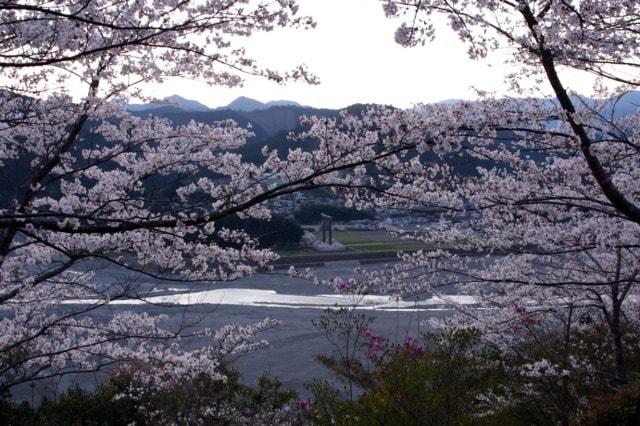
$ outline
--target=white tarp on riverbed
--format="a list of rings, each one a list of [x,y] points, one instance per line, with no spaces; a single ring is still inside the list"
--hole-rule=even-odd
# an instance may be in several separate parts
[[[420,300],[405,300],[383,295],[322,294],[318,295],[304,295],[282,294],[274,290],[247,289],[235,288],[227,288],[193,292],[177,293],[145,297],[141,299],[120,299],[111,301],[110,304],[123,304],[136,305],[149,303],[154,304],[183,305],[209,304],[218,305],[236,305],[287,308],[311,308],[324,309],[334,307],[356,307],[360,309],[381,310],[414,310],[450,308],[454,304],[466,305],[478,303],[472,296],[454,295],[427,298]],[[83,304],[90,304],[99,303],[99,300],[69,300],[64,303]]]

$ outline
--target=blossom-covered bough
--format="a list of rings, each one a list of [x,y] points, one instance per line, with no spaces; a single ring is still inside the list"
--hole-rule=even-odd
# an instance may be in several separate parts
[[[632,1],[478,0],[448,1],[435,0],[382,1],[385,15],[403,20],[396,33],[396,42],[408,47],[426,43],[436,35],[434,23],[443,17],[466,45],[470,58],[484,58],[497,48],[511,51],[509,83],[518,99],[498,99],[488,95],[479,101],[440,105],[422,105],[413,110],[373,114],[365,126],[378,128],[380,137],[400,137],[419,148],[407,162],[382,164],[379,178],[387,181],[384,192],[351,191],[350,202],[363,207],[382,206],[437,211],[451,223],[446,229],[428,228],[404,236],[438,244],[441,249],[402,255],[402,262],[385,272],[364,273],[361,286],[402,293],[439,292],[444,287],[475,296],[483,310],[454,305],[458,325],[480,328],[489,341],[511,349],[519,340],[540,338],[550,330],[565,330],[567,343],[575,330],[599,316],[607,325],[610,335],[602,342],[610,348],[609,360],[615,372],[612,383],[626,383],[624,325],[638,322],[638,286],[640,282],[640,162],[639,117],[627,92],[640,85],[639,25],[640,5]],[[571,78],[566,74],[577,71],[594,77],[594,98],[587,98],[571,91]],[[578,362],[566,359],[563,365],[548,367],[547,372],[589,370]],[[440,154],[438,162],[421,152],[432,150]],[[475,251],[485,256],[466,256]]]
[[[519,98],[500,98],[484,93],[479,101],[417,106],[411,110],[373,110],[337,135],[324,133],[322,119],[317,119],[314,136],[332,144],[373,131],[383,144],[401,140],[414,148],[405,153],[404,162],[395,157],[378,161],[374,173],[360,175],[360,183],[376,181],[374,186],[347,189],[347,202],[363,208],[387,207],[440,215],[447,227],[427,227],[398,235],[434,245],[434,250],[400,254],[400,262],[382,271],[359,270],[360,277],[350,281],[347,291],[383,291],[405,295],[461,293],[475,297],[476,306],[458,304],[447,298],[454,314],[445,318],[447,326],[471,327],[482,331],[486,342],[516,353],[523,342],[538,342],[544,355],[549,332],[564,335],[564,349],[584,344],[576,335],[601,320],[608,332],[600,343],[612,376],[600,379],[615,385],[628,382],[625,353],[631,340],[625,332],[640,319],[638,310],[640,277],[640,125],[632,90],[640,84],[639,26],[640,4],[627,1],[481,0],[455,1],[381,1],[386,16],[403,20],[396,33],[396,41],[407,48],[425,43],[435,36],[436,22],[443,17],[468,47],[470,58],[484,58],[497,48],[511,52],[509,86]],[[512,373],[528,380],[548,378],[552,384],[571,374],[588,384],[595,370],[586,348],[579,358],[548,353],[549,359],[524,359]],[[571,91],[571,77],[577,71],[593,77],[594,97],[588,98]]]
[[[170,77],[197,79],[213,84],[236,86],[249,74],[281,82],[300,79],[315,84],[316,79],[302,66],[286,73],[260,67],[237,44],[242,38],[279,27],[313,27],[312,19],[297,16],[297,6],[293,0],[119,1],[0,1],[0,331],[0,393],[19,384],[74,372],[86,372],[125,362],[140,368],[141,379],[170,386],[172,379],[205,373],[217,378],[221,361],[226,355],[262,347],[255,334],[275,324],[271,319],[248,326],[230,326],[218,331],[198,332],[212,344],[187,352],[178,343],[185,330],[163,328],[164,317],[124,311],[112,316],[94,315],[115,299],[146,296],[132,281],[98,282],[93,266],[97,261],[151,277],[192,282],[228,280],[251,274],[277,257],[243,233],[218,227],[217,220],[236,213],[242,217],[270,218],[264,202],[278,196],[322,186],[347,187],[357,184],[366,164],[395,156],[409,145],[381,146],[374,132],[333,145],[321,144],[313,153],[294,149],[280,158],[277,152],[264,149],[264,164],[245,163],[235,151],[252,133],[228,121],[208,125],[192,122],[177,127],[163,118],[130,114],[125,107],[130,96],[144,97],[141,84],[157,84]],[[329,120],[322,124],[328,131],[337,122]]]
[[[420,44],[435,34],[429,19],[444,15],[469,48],[471,57],[484,57],[495,47],[510,46],[516,68],[509,81],[521,98],[420,106],[406,112],[378,106],[358,116],[304,119],[306,130],[298,137],[319,141],[315,150],[294,149],[283,155],[265,148],[263,164],[245,163],[235,151],[251,134],[231,122],[175,126],[163,118],[128,114],[125,107],[128,96],[142,96],[140,83],[158,83],[169,77],[192,78],[229,86],[239,85],[244,75],[257,75],[277,81],[316,79],[302,67],[283,73],[260,67],[235,42],[242,37],[284,26],[313,26],[311,19],[297,17],[295,1],[210,0],[201,2],[149,1],[33,1],[0,1],[0,392],[35,379],[101,368],[125,361],[141,367],[141,380],[170,385],[173,376],[219,375],[219,364],[226,354],[263,346],[254,334],[273,325],[273,321],[200,333],[216,342],[195,351],[184,351],[176,341],[183,330],[163,329],[163,317],[124,312],[97,323],[92,317],[114,299],[145,296],[132,282],[100,284],[86,262],[97,260],[147,276],[195,282],[229,280],[250,274],[276,257],[240,232],[218,228],[216,221],[232,214],[268,219],[264,201],[293,192],[328,186],[340,191],[348,205],[436,210],[452,221],[447,229],[431,228],[403,235],[439,245],[437,250],[402,255],[403,262],[384,272],[366,273],[361,282],[350,282],[347,290],[376,288],[407,294],[440,291],[441,285],[455,285],[460,292],[473,295],[488,310],[456,306],[458,324],[482,329],[488,341],[508,347],[562,325],[568,338],[597,311],[608,324],[615,382],[626,381],[624,324],[636,320],[640,251],[640,151],[638,114],[621,111],[616,97],[639,84],[637,22],[640,6],[631,1],[505,1],[491,0],[383,2],[386,15],[406,17],[395,38],[405,46]],[[570,92],[563,73],[567,69],[579,69],[622,87],[596,86],[596,101]],[[527,372],[557,372],[590,368],[570,359],[555,367],[538,359]],[[525,79],[547,83],[556,99],[543,101],[539,92],[522,89]],[[69,299],[91,300],[91,304],[68,304]],[[475,250],[489,256],[463,256]]]

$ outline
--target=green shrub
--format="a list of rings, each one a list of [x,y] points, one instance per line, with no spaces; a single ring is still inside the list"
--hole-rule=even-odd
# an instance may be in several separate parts
[[[452,328],[439,333],[426,333],[418,339],[409,338],[402,344],[392,344],[371,330],[371,320],[347,309],[326,313],[317,324],[339,351],[317,357],[342,382],[356,387],[356,391],[345,392],[329,381],[316,381],[308,386],[314,396],[306,415],[313,424],[360,425],[555,425],[564,424],[623,425],[640,424],[640,386],[618,387],[607,325],[594,321],[578,324],[568,338],[564,332],[533,328],[510,348],[501,350],[485,343],[477,330]],[[638,330],[630,325],[625,329],[626,365],[631,378],[640,374],[640,358]]]
[[[509,397],[509,403],[500,409],[504,415],[520,421],[524,424],[552,425],[567,424],[575,420],[576,416],[585,410],[587,402],[595,397],[609,395],[617,385],[613,355],[607,325],[597,322],[582,325],[573,330],[569,339],[563,333],[550,331],[542,332],[521,343],[513,350],[502,354],[503,364],[509,367],[506,371],[507,376],[504,384],[505,392]],[[625,331],[624,337],[628,350],[626,354],[626,364],[629,372],[640,372],[640,352],[638,348],[638,330],[629,326]],[[560,373],[532,376],[524,373],[526,367],[544,359]]]
[[[349,386],[343,393],[326,381],[315,381],[308,386],[314,397],[307,417],[316,425],[408,425],[419,424],[452,425],[471,424],[484,413],[490,414],[491,391],[504,377],[499,366],[499,352],[480,345],[480,334],[474,330],[450,330],[444,333],[427,333],[418,340],[408,337],[403,344],[392,344],[369,328],[371,320],[346,309],[327,312],[316,324],[323,331],[338,350],[332,356],[322,355],[318,359],[338,377],[342,382],[357,386],[362,393],[355,399]],[[484,399],[478,395],[487,395]]]
[[[403,346],[391,348],[392,352],[381,359],[376,370],[377,383],[373,389],[363,395],[359,402],[368,422],[379,424],[411,425],[416,424],[455,425],[471,424],[475,416],[487,410],[486,404],[477,397],[490,390],[495,378],[499,377],[491,366],[491,362],[496,359],[496,353],[479,345],[479,335],[476,331],[460,330],[439,334],[426,334],[421,344],[409,339]]]
[[[640,424],[640,384],[636,383],[630,385],[619,387],[612,394],[595,397],[591,400],[587,408],[578,418],[576,425],[591,426],[635,426]]]
[[[123,426],[133,424],[142,425],[190,424],[253,425],[268,425],[283,422],[294,424],[300,420],[300,412],[297,408],[296,393],[292,390],[284,390],[277,379],[264,376],[259,379],[256,387],[242,386],[238,372],[228,371],[226,383],[203,375],[193,380],[185,380],[177,386],[166,389],[152,389],[133,379],[131,374],[118,374],[92,392],[84,391],[77,387],[71,388],[54,400],[45,400],[37,407],[31,407],[25,403],[17,405],[0,400],[0,425],[44,426],[81,425],[104,425]]]

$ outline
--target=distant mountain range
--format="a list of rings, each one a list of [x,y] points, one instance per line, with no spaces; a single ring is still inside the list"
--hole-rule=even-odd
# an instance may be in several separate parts
[[[192,120],[209,124],[218,121],[232,119],[241,127],[250,126],[254,134],[239,151],[247,161],[258,162],[262,159],[261,148],[266,145],[277,150],[283,155],[292,147],[299,146],[304,150],[313,149],[314,143],[293,142],[286,137],[292,131],[301,130],[299,122],[301,116],[339,117],[339,110],[313,108],[289,101],[279,101],[263,102],[242,96],[225,106],[212,109],[199,102],[174,95],[160,101],[144,104],[131,104],[128,109],[138,115],[154,114],[169,119],[174,125],[183,125]],[[622,117],[634,113],[640,105],[640,91],[631,91],[620,99],[607,101],[600,112],[606,117]],[[367,106],[359,104],[345,108],[350,112],[361,112]],[[463,101],[458,99],[448,99],[439,103],[444,104],[455,104]],[[478,164],[473,160],[466,167],[469,174]],[[586,107],[596,106],[596,101],[586,99]],[[470,160],[466,158],[455,162],[462,164]]]
[[[187,99],[178,95],[173,95],[161,100],[157,100],[143,104],[128,104],[127,109],[132,112],[145,112],[157,110],[167,111],[172,109],[187,112],[223,111],[225,110],[241,112],[251,112],[268,110],[277,107],[290,107],[306,109],[316,109],[311,107],[305,107],[294,101],[282,100],[263,102],[244,96],[240,96],[227,105],[215,108],[211,108],[195,100]],[[612,99],[607,102],[601,112],[606,117],[611,117],[611,114],[615,118],[632,114],[640,107],[640,91],[630,91],[619,99]],[[449,105],[456,104],[464,101],[461,99],[446,99],[437,103],[443,105]],[[584,98],[585,105],[590,108],[601,103],[588,98]],[[549,101],[556,103],[555,99]],[[580,106],[580,101],[575,103]]]
[[[571,97],[577,109],[585,107],[591,109],[598,110],[601,116],[605,119],[615,119],[633,114],[637,111],[640,106],[640,91],[630,91],[618,98],[602,99],[598,100],[590,98],[574,96]],[[438,102],[438,104],[445,105],[453,105],[465,101],[460,99],[449,99]],[[558,101],[554,98],[550,99],[540,99],[550,104],[558,105]]]
[[[301,107],[301,105],[295,102],[291,101],[284,100],[270,101],[266,103],[261,102],[251,98],[241,96],[236,99],[226,106],[222,107],[216,108],[217,110],[228,109],[238,111],[243,111],[248,112],[260,110],[268,109],[275,106],[292,106]]]
[[[300,116],[339,117],[340,110],[314,108],[287,101],[274,101],[265,103],[246,97],[240,97],[224,107],[212,109],[199,102],[175,95],[165,99],[145,104],[130,104],[129,109],[134,115],[143,116],[151,114],[168,119],[176,126],[183,125],[193,121],[209,124],[224,120],[234,120],[238,126],[246,128],[250,125],[253,136],[248,139],[246,144],[236,150],[248,162],[259,163],[263,161],[262,148],[266,146],[277,150],[281,158],[285,158],[290,148],[300,148],[306,152],[317,148],[317,141],[311,140],[293,141],[288,138],[289,133],[302,130],[300,123]],[[410,155],[420,155],[426,161],[444,161],[454,169],[454,173],[465,175],[476,174],[478,166],[491,167],[491,162],[471,157],[463,151],[448,154],[441,158],[431,151],[422,154],[414,153]],[[630,92],[620,99],[607,101],[601,110],[603,115],[618,117],[627,116],[637,111],[640,104],[640,92]],[[13,176],[15,182],[26,185],[29,161],[21,159],[17,161],[7,160],[3,166],[9,175]],[[81,132],[81,141],[75,149],[79,150],[98,147],[109,143],[101,135],[92,133],[88,127]],[[0,205],[11,198],[11,185],[0,186]],[[346,107],[347,112],[355,114],[362,112],[367,106],[359,104]],[[592,107],[597,102],[586,100],[587,107]],[[453,104],[460,101],[453,99],[442,103]],[[507,140],[512,136],[508,132],[501,136]],[[3,94],[0,90],[0,101]]]
[[[197,101],[184,98],[178,95],[173,95],[166,98],[148,103],[142,104],[129,104],[127,108],[131,112],[150,111],[168,107],[172,107],[191,112],[198,112],[216,110],[228,110],[248,112],[263,110],[278,106],[293,106],[300,107],[301,105],[292,101],[283,100],[271,101],[264,103],[254,99],[242,96],[238,97],[228,105],[212,109]]]
[[[133,112],[144,111],[149,111],[169,107],[174,107],[184,111],[208,111],[210,108],[198,101],[187,99],[177,95],[173,95],[161,100],[159,100],[144,104],[129,104],[127,107],[128,110]]]
[[[230,104],[231,108],[201,109],[196,105],[192,104],[185,99],[181,99],[177,102],[169,103],[164,101],[145,105],[148,109],[138,106],[128,108],[134,115],[145,116],[151,114],[168,119],[176,126],[188,124],[191,120],[207,124],[230,119],[235,121],[238,126],[245,128],[250,125],[253,136],[238,151],[246,161],[259,162],[263,159],[261,152],[262,147],[266,145],[277,150],[284,155],[296,144],[288,139],[289,132],[300,130],[300,117],[304,116],[339,117],[339,110],[322,109],[307,107],[292,103],[287,103],[283,105],[279,102],[260,103],[261,107],[257,109],[250,106],[252,100],[248,98],[240,98]],[[348,110],[357,111],[363,106],[351,106]],[[312,146],[308,144],[303,144],[302,149],[308,149]]]

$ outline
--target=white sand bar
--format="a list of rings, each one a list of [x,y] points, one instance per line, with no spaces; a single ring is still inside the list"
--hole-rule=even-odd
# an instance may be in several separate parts
[[[154,304],[187,305],[205,304],[222,305],[236,305],[287,308],[311,308],[324,309],[332,307],[348,307],[355,306],[361,309],[383,310],[400,309],[406,310],[419,309],[438,309],[453,304],[468,305],[478,303],[472,296],[456,295],[429,298],[421,300],[404,300],[390,296],[374,295],[334,294],[305,295],[281,294],[273,290],[231,288],[153,296],[142,299],[122,299],[111,301],[110,304],[121,304],[138,305],[147,303]],[[69,300],[64,303],[72,304],[90,304],[99,303],[99,300],[82,299],[84,300]]]

